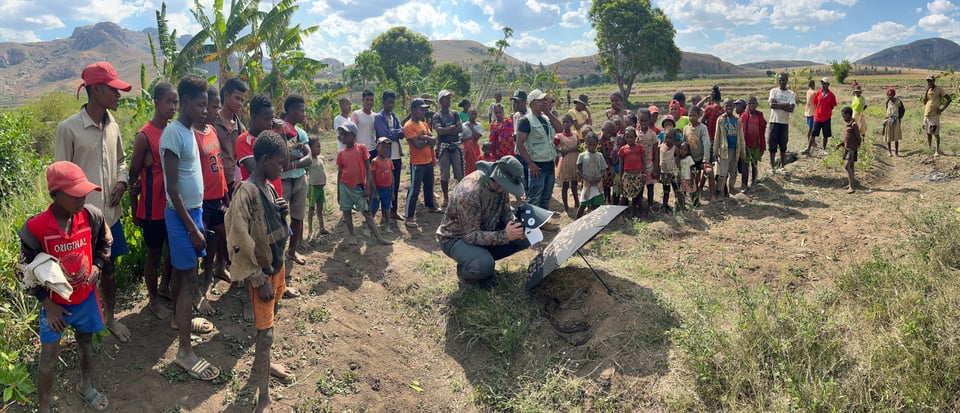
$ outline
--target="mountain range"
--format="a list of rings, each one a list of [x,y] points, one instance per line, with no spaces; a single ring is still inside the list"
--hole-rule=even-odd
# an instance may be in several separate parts
[[[127,30],[109,21],[89,26],[77,27],[69,38],[33,43],[0,43],[0,105],[8,105],[51,90],[72,90],[77,87],[79,75],[84,67],[94,61],[107,60],[113,64],[122,78],[139,87],[140,64],[146,64],[149,75],[152,65],[148,36],[156,36],[157,28],[147,28],[140,31]],[[960,45],[946,39],[932,38],[892,47],[856,61],[856,65],[863,65],[945,69],[960,66]],[[710,54],[683,52],[681,67],[683,73],[738,76],[755,74],[765,70],[818,65],[809,61],[768,61],[735,65]],[[432,40],[433,57],[437,64],[456,63],[468,68],[485,60],[487,47],[473,40]],[[560,78],[566,80],[601,72],[595,55],[570,58],[544,65],[547,70],[555,70]],[[321,59],[330,66],[325,71],[326,78],[338,78],[345,65],[334,59]],[[502,61],[509,67],[518,67],[528,63],[505,54]],[[177,41],[183,45],[190,36],[180,36]]]

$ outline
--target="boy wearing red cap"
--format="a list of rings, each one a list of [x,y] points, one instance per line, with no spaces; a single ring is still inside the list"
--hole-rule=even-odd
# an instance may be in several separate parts
[[[120,201],[128,188],[128,172],[118,124],[108,110],[117,111],[121,91],[130,92],[131,85],[120,80],[114,68],[108,62],[99,62],[86,67],[81,74],[83,82],[77,90],[85,88],[88,100],[78,113],[63,121],[57,126],[55,142],[55,160],[72,162],[81,168],[92,183],[109,190],[96,193],[88,199],[89,203],[101,210],[114,240],[109,258],[103,265],[101,289],[103,293],[105,323],[110,332],[122,342],[127,342],[130,337],[130,331],[113,316],[116,302],[115,258],[128,252],[122,226]]]
[[[39,412],[48,412],[58,359],[61,335],[68,325],[74,328],[79,351],[81,374],[76,388],[87,405],[98,412],[108,408],[109,400],[92,386],[92,334],[103,330],[104,324],[96,289],[96,284],[105,265],[109,261],[112,237],[106,226],[102,212],[94,206],[86,204],[85,199],[92,192],[102,192],[102,188],[88,181],[80,167],[66,160],[50,164],[46,172],[48,191],[54,201],[47,210],[27,220],[18,233],[21,240],[21,251],[16,269],[18,277],[41,304],[39,323],[41,350],[38,374]],[[68,282],[72,290],[66,297],[59,287],[54,295],[48,285],[61,283]],[[43,266],[38,263],[51,259],[56,266],[50,271],[42,271]]]

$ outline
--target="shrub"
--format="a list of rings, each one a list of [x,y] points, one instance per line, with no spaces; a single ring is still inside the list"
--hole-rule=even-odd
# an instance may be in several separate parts
[[[0,198],[6,199],[25,192],[29,187],[31,178],[41,172],[43,163],[31,149],[31,139],[29,130],[32,119],[28,114],[0,113]]]

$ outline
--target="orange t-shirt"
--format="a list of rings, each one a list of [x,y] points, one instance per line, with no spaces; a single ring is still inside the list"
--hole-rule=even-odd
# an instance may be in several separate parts
[[[218,137],[215,128],[208,126],[203,131],[194,129],[194,134],[197,140],[198,147],[200,152],[201,168],[204,184],[203,200],[215,200],[224,198],[227,193],[227,187],[222,163],[221,150]]]
[[[426,121],[415,122],[411,119],[406,122],[403,127],[404,135],[408,142],[410,159],[411,165],[424,165],[433,163],[435,157],[433,148],[428,146],[418,149],[409,141],[423,133],[431,134],[431,131]]]

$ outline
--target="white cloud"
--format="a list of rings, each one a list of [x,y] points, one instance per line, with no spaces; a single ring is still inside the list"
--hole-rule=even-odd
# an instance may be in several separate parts
[[[569,3],[565,1],[547,1],[527,0],[520,2],[513,0],[469,0],[472,4],[479,8],[484,15],[488,16],[488,22],[492,25],[494,30],[498,30],[505,26],[513,28],[516,32],[527,31],[534,31],[552,26],[561,21],[560,9],[559,4]]]
[[[689,50],[715,55],[736,64],[740,64],[767,60],[792,59],[796,57],[796,47],[775,41],[770,41],[766,35],[755,34],[728,39],[702,50]]]
[[[23,31],[4,28],[0,28],[0,41],[5,42],[27,43],[40,41],[40,39],[32,30],[25,30]]]
[[[760,4],[769,5],[772,9],[769,20],[777,28],[791,28],[798,31],[806,32],[819,25],[826,25],[843,19],[847,16],[844,11],[824,8],[828,0],[791,0],[787,1],[773,0],[760,0]],[[856,3],[856,0],[848,0],[842,1],[838,0],[833,2],[848,7]]]
[[[676,27],[680,21],[689,27],[694,26],[709,29],[731,28],[730,26],[758,24],[765,21],[769,18],[768,8],[752,4],[741,4],[733,0],[667,0],[660,2],[659,6],[671,19]]]
[[[822,62],[826,62],[832,60],[847,58],[849,54],[847,48],[842,44],[838,44],[831,41],[824,40],[819,43],[800,47],[797,51],[797,56],[801,56],[805,59]]]
[[[932,14],[921,18],[918,22],[918,26],[925,31],[935,33],[941,37],[955,39],[960,38],[960,22],[942,14]]]
[[[566,28],[575,28],[587,24],[590,3],[580,2],[576,8],[572,8],[562,14],[560,26]]]
[[[121,0],[89,0],[80,2],[74,1],[70,2],[70,8],[77,20],[94,23],[106,21],[119,22],[131,16],[144,12],[149,9],[152,9],[152,3],[146,0],[127,1]],[[53,6],[59,8],[63,6],[58,4]]]
[[[49,14],[32,17],[26,17],[25,20],[27,22],[41,27],[46,29],[55,28],[61,28],[66,26],[60,19],[53,15]]]
[[[874,24],[869,31],[851,34],[846,37],[844,44],[860,46],[869,46],[892,45],[899,41],[914,35],[915,31],[915,27],[907,27],[901,24],[889,21]]]
[[[541,63],[548,65],[569,57],[586,56],[598,53],[593,36],[587,36],[567,42],[552,42],[540,37],[535,36],[529,33],[522,33],[511,41],[511,46],[506,52],[510,55],[535,65]]]
[[[935,0],[927,4],[927,10],[932,14],[946,14],[951,12],[957,10],[957,7],[948,0]]]

